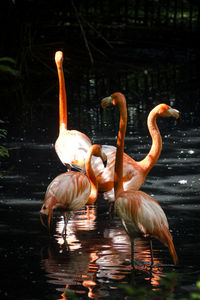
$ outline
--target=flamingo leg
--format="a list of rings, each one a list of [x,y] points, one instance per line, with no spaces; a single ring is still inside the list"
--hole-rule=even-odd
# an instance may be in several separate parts
[[[61,234],[62,236],[66,236],[67,232],[67,227],[68,221],[70,217],[70,213],[68,212],[64,212],[63,219],[64,217],[64,226]]]
[[[153,253],[152,240],[151,239],[149,240],[150,246],[151,260],[151,266],[153,266],[154,262]]]
[[[114,203],[112,202],[110,202],[109,207],[109,211],[108,209],[109,213],[109,214],[113,214],[114,210]]]
[[[134,240],[131,240],[131,264],[134,269]]]

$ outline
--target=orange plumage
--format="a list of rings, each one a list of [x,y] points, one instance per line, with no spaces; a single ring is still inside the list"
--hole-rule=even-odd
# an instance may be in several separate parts
[[[125,190],[123,184],[123,171],[124,143],[127,124],[127,117],[126,100],[123,94],[119,93],[115,93],[103,100],[103,107],[105,108],[110,105],[118,106],[120,111],[120,120],[117,144],[114,180],[115,204],[115,209],[126,231],[130,238],[131,244],[131,250],[132,264],[134,267],[134,239],[138,237],[144,237],[150,240],[152,263],[153,265],[153,258],[151,238],[158,238],[162,243],[168,247],[171,255],[175,264],[177,263],[177,256],[169,229],[168,222],[165,214],[161,207],[156,200],[147,194],[141,191],[137,191],[133,189]],[[164,109],[162,113],[167,114]]]
[[[95,202],[97,198],[98,190],[98,184],[91,166],[91,159],[92,155],[97,156],[101,158],[103,162],[106,162],[106,156],[99,145],[92,145],[87,155],[86,162],[86,172],[87,176],[81,172],[70,171],[59,175],[51,182],[47,188],[43,204],[41,210],[42,214],[48,215],[48,224],[50,227],[50,223],[53,216],[53,210],[57,209],[64,213],[64,217],[70,214],[71,211],[79,210],[86,204],[91,204]],[[64,229],[66,227],[67,222],[66,220]],[[43,222],[41,217],[42,224]]]
[[[123,182],[124,190],[132,189],[137,190],[142,186],[149,172],[154,165],[157,161],[160,155],[162,148],[162,138],[159,131],[156,121],[158,117],[172,117],[179,118],[179,112],[166,104],[159,104],[149,114],[147,123],[150,134],[152,138],[152,145],[150,151],[144,159],[140,161],[136,161],[129,156],[125,152],[123,155]],[[105,169],[99,159],[93,158],[92,162],[93,168],[96,174],[98,182],[99,191],[106,192],[111,190],[114,186],[114,171],[116,152],[116,147],[111,146],[107,145],[103,145],[102,148],[104,152],[107,156],[107,166]],[[102,103],[102,107],[105,107],[110,104],[105,99]],[[121,139],[121,137],[118,138]]]
[[[67,99],[66,92],[64,75],[63,68],[63,54],[61,51],[57,51],[55,55],[55,60],[57,68],[59,81],[59,135],[55,143],[55,149],[58,156],[62,163],[70,169],[72,167],[76,168],[77,167],[85,171],[85,160],[87,153],[89,149],[92,144],[89,138],[83,133],[79,131],[75,130],[68,130],[67,125]]]

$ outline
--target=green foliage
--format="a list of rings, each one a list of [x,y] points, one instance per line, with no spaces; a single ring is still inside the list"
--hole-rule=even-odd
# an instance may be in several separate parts
[[[19,76],[19,71],[15,69],[15,66],[16,62],[13,58],[9,57],[1,57],[0,60],[0,72],[10,74],[16,77]]]
[[[3,146],[0,146],[0,156],[5,157],[5,156],[9,157],[9,153],[7,148]]]
[[[1,57],[0,60],[0,62],[5,62],[3,63],[8,62],[14,64],[17,62],[12,58],[10,57]]]
[[[195,292],[190,293],[190,299],[200,299],[200,281],[197,281],[196,286],[197,287],[197,291]]]
[[[0,128],[0,138],[5,138],[7,134],[7,130],[3,129]]]
[[[69,290],[70,289],[66,289],[64,293],[64,296],[68,298],[66,299],[78,300],[79,299],[75,294],[74,292]]]
[[[141,288],[134,288],[129,285],[119,285],[119,288],[123,289],[126,295],[132,296],[131,297],[131,298],[139,300],[143,300],[148,299],[148,300],[153,299],[154,292],[151,290],[149,290],[145,287]]]
[[[131,299],[144,300],[148,299],[149,300],[157,299],[172,300],[194,300],[200,299],[200,281],[197,281],[196,286],[197,290],[195,292],[191,292],[187,297],[187,298],[182,297],[178,297],[173,294],[174,287],[177,285],[177,273],[168,273],[165,278],[160,281],[160,288],[155,290],[151,290],[151,289],[145,287],[141,288],[134,287],[130,285],[127,284],[119,285],[119,288]]]
[[[7,148],[1,145],[0,146],[0,156],[3,157],[9,157],[9,153]],[[7,134],[7,130],[5,129],[0,128],[0,139],[2,138],[6,138]],[[0,120],[0,123],[4,123],[4,121]]]

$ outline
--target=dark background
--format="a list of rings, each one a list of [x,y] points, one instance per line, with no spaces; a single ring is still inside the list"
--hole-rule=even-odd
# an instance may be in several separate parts
[[[199,122],[199,45],[200,5],[198,1],[189,1],[185,0],[167,1],[160,0],[156,1],[78,1],[1,1],[1,35],[0,58],[11,57],[15,62],[1,61],[0,80],[1,113],[0,118],[6,122],[6,126],[16,130],[15,135],[28,138],[24,132],[24,127],[35,139],[39,135],[36,127],[45,127],[47,135],[53,136],[57,134],[57,127],[51,127],[58,121],[58,88],[57,73],[54,59],[55,51],[61,49],[64,53],[64,70],[67,83],[68,105],[68,111],[77,115],[76,126],[80,127],[79,121],[89,123],[85,133],[93,131],[90,124],[91,114],[87,113],[83,120],[81,105],[86,105],[88,112],[91,108],[97,119],[100,115],[99,104],[102,97],[118,90],[124,93],[127,97],[127,103],[134,106],[137,110],[148,111],[156,104],[161,102],[172,103],[182,112],[182,121],[196,126]],[[70,125],[74,127],[73,119]]]
[[[68,283],[70,291],[83,292],[83,298],[87,300],[88,288],[83,285],[84,274],[88,280],[94,271],[91,288],[96,297],[117,298],[122,292],[119,288],[120,283],[130,284],[150,299],[172,299],[191,298],[190,293],[196,290],[196,282],[200,279],[199,254],[199,168],[199,128],[200,122],[199,49],[200,5],[199,1],[178,0],[137,0],[109,1],[105,0],[77,1],[50,1],[34,0],[21,1],[3,0],[0,4],[1,27],[0,38],[0,119],[5,122],[0,124],[0,146],[4,145],[9,151],[9,157],[0,157],[0,223],[1,285],[0,289],[1,299],[60,299]],[[58,134],[58,79],[54,58],[56,50],[62,50],[64,54],[64,70],[68,102],[68,129],[77,129],[88,135],[92,141],[101,144],[115,144],[118,125],[118,110],[101,111],[100,100],[116,91],[124,93],[127,99],[128,113],[128,122],[125,146],[126,153],[137,160],[143,159],[147,153],[151,143],[146,121],[149,112],[156,104],[164,102],[181,111],[179,120],[160,118],[158,122],[163,139],[163,148],[161,156],[144,183],[142,190],[155,197],[162,206],[168,218],[179,260],[178,266],[174,268],[167,248],[153,240],[155,258],[164,266],[155,266],[151,272],[148,266],[142,263],[148,258],[149,247],[137,247],[137,254],[142,262],[135,273],[126,263],[130,253],[129,244],[118,218],[110,219],[108,213],[108,203],[99,196],[97,203],[93,208],[96,215],[93,228],[87,227],[83,230],[88,218],[79,219],[79,212],[70,219],[69,224],[76,238],[71,239],[71,252],[62,251],[55,235],[50,238],[45,228],[40,224],[39,213],[47,186],[55,176],[65,171],[54,150],[54,144]],[[162,278],[167,279],[167,273],[171,273],[175,277],[162,287]],[[55,231],[61,220],[55,213],[53,227]],[[1,129],[7,130],[7,137],[1,135]],[[109,251],[109,256],[105,252],[105,245]],[[90,261],[90,256],[99,258]],[[128,294],[123,290],[124,299]],[[74,245],[80,248],[74,250]]]

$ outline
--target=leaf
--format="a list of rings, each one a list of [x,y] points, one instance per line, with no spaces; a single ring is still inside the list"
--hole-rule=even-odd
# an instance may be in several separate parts
[[[68,299],[77,300],[79,299],[77,298],[75,293],[74,292],[69,290],[70,289],[66,289],[64,293],[64,296],[68,298]]]
[[[7,130],[5,129],[1,129],[0,127],[0,138],[6,138],[7,134]]]
[[[200,299],[200,294],[198,293],[191,293],[190,295],[191,299]]]
[[[0,57],[0,62],[8,62],[14,64],[16,64],[16,60],[10,57]]]
[[[5,73],[9,73],[13,75],[14,76],[18,76],[19,74],[19,72],[11,67],[6,65],[0,65],[0,71]]]
[[[200,281],[197,281],[196,285],[199,290],[200,288]]]
[[[4,157],[6,157],[4,156],[9,157],[9,154],[8,149],[3,146],[0,146],[0,156]]]

